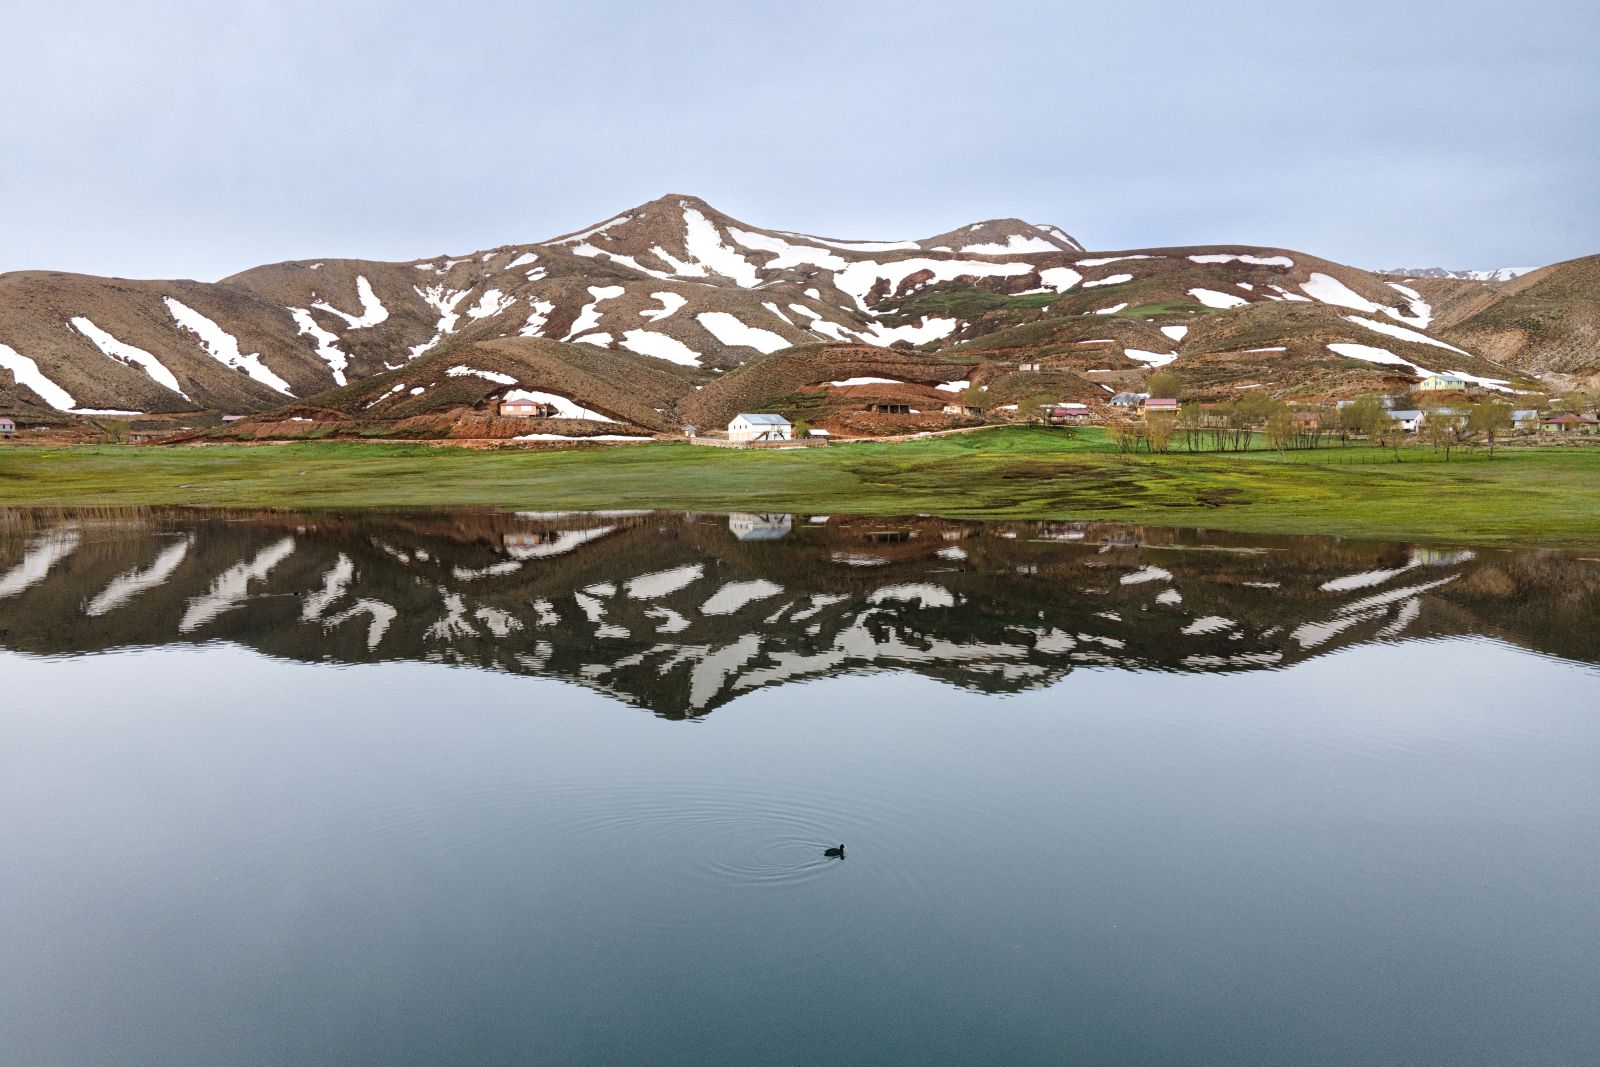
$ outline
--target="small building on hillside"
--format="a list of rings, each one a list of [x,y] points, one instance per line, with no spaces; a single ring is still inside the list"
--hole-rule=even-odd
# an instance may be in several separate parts
[[[828,430],[820,428],[809,428],[806,433],[806,437],[811,439],[826,440],[831,440],[832,435]]]
[[[793,426],[787,419],[779,415],[763,413],[739,413],[728,425],[728,440],[733,443],[760,443],[792,440]]]
[[[919,412],[911,408],[909,404],[884,401],[875,401],[868,404],[866,409],[869,413],[880,414],[918,414]]]
[[[1143,393],[1133,392],[1121,392],[1114,395],[1108,403],[1113,407],[1129,409],[1137,408],[1148,395]]]
[[[1159,398],[1149,397],[1144,400],[1141,406],[1144,415],[1157,414],[1176,414],[1180,409],[1179,401],[1174,398]]]
[[[1397,424],[1405,433],[1417,433],[1423,421],[1423,412],[1415,409],[1400,409],[1387,411],[1389,418]]]
[[[1514,427],[1519,430],[1526,430],[1537,429],[1539,421],[1539,413],[1537,409],[1518,409],[1511,412],[1511,420]]]
[[[17,428],[13,419],[9,417],[0,417],[0,435],[6,436],[10,436],[16,433]]]
[[[1053,423],[1066,424],[1084,423],[1089,421],[1092,416],[1092,411],[1087,405],[1080,403],[1060,403],[1051,406],[1048,415],[1049,421]]]
[[[1425,392],[1454,391],[1464,391],[1469,387],[1467,380],[1457,375],[1449,373],[1429,375],[1421,380],[1416,387],[1417,390]]]
[[[1569,413],[1540,420],[1541,431],[1547,433],[1595,433],[1600,423],[1594,416],[1583,414]]]
[[[953,403],[943,405],[942,414],[970,417],[974,417],[983,415],[983,409],[979,406]]]
[[[555,405],[529,400],[502,401],[499,406],[499,416],[506,418],[546,418],[553,417],[556,413]]]

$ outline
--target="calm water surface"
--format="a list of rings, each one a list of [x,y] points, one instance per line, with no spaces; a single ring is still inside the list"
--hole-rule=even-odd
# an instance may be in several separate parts
[[[1600,562],[1581,554],[1242,537],[1148,528],[746,515],[192,512],[0,512],[0,1064],[550,1064],[681,1063],[1592,1064],[1600,1061]]]

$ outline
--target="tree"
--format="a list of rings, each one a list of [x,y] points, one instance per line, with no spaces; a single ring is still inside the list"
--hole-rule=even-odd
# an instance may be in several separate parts
[[[1145,426],[1136,422],[1126,420],[1118,422],[1112,426],[1112,434],[1118,448],[1119,452],[1126,453],[1136,452],[1145,437]]]
[[[1167,453],[1170,449],[1170,444],[1176,428],[1176,416],[1165,413],[1156,413],[1147,416],[1145,430],[1146,439],[1151,451],[1158,453]]]
[[[1436,451],[1443,451],[1447,463],[1451,452],[1459,440],[1459,416],[1452,414],[1445,414],[1436,410],[1426,415],[1423,428],[1428,441]]]
[[[1197,452],[1203,449],[1207,417],[1206,411],[1196,402],[1182,406],[1178,415],[1178,429],[1183,433],[1186,449],[1190,452]]]
[[[1269,414],[1265,422],[1265,434],[1268,442],[1282,457],[1293,441],[1297,429],[1295,421],[1287,407],[1280,407]]]
[[[975,383],[968,385],[962,394],[961,402],[965,408],[976,409],[982,413],[986,407],[986,391],[984,387]]]
[[[1039,393],[1027,398],[1019,404],[1019,415],[1047,426],[1050,422],[1050,415],[1056,403],[1055,394]]]
[[[1366,395],[1358,398],[1339,410],[1339,427],[1342,435],[1350,434],[1371,439],[1379,439],[1388,422],[1387,410],[1378,396]]]
[[[1482,435],[1489,450],[1489,458],[1493,459],[1497,434],[1508,432],[1513,428],[1512,409],[1508,404],[1495,400],[1489,400],[1473,406],[1468,415],[1467,428],[1475,435]]]
[[[811,428],[810,424],[805,419],[797,419],[792,426],[792,436],[798,439],[802,439],[808,436]]]
[[[1174,372],[1167,370],[1158,370],[1150,376],[1146,384],[1146,389],[1151,397],[1179,399],[1183,384]]]

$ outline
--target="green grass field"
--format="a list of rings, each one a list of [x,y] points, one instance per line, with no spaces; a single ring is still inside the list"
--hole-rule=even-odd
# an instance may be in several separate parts
[[[978,518],[1077,518],[1261,532],[1296,532],[1476,543],[1600,546],[1600,448],[1505,448],[1493,459],[1458,451],[1450,463],[1423,446],[1406,449],[1402,463],[1378,448],[1358,447],[1287,453],[1121,455],[1098,429],[1073,437],[1048,429],[1010,428],[899,443],[858,443],[809,450],[748,452],[668,443],[566,452],[492,451],[386,444],[316,443],[265,446],[0,448],[0,506],[198,505],[302,508],[477,505],[524,509],[656,508],[723,511],[936,515]]]

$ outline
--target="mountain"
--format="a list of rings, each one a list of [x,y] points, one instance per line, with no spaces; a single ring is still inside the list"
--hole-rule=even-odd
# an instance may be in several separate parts
[[[1430,371],[1458,371],[1505,389],[1549,365],[1537,338],[1561,334],[1563,371],[1592,360],[1583,283],[1530,288],[1544,272],[1493,285],[1448,278],[1404,282],[1290,250],[1237,246],[1089,251],[1061,228],[1009,218],[976,223],[920,240],[851,241],[762,228],[731,218],[693,196],[669,195],[551,240],[398,263],[328,258],[264,265],[216,282],[128,280],[26,270],[0,277],[0,405],[25,417],[44,412],[264,412],[312,401],[350,418],[372,383],[428,375],[408,388],[438,389],[457,349],[499,340],[537,338],[542,368],[565,361],[578,381],[598,350],[639,357],[626,366],[670,367],[686,407],[694,391],[721,374],[750,373],[779,351],[866,351],[911,347],[957,360],[985,381],[999,381],[1012,363],[1043,361],[1073,375],[1099,371],[1094,394],[1168,364],[1200,374],[1218,390],[1254,384],[1282,395],[1324,396],[1407,383]],[[792,357],[781,377],[797,388],[885,373],[834,374],[831,359],[804,383]],[[668,424],[679,414],[654,392],[639,399]],[[437,407],[427,400],[385,406],[396,411]],[[1490,313],[1495,304],[1518,298],[1500,319]],[[1529,314],[1546,325],[1527,330]]]
[[[1449,340],[1500,362],[1521,367],[1561,383],[1580,384],[1600,376],[1600,255],[1550,265],[1522,276],[1504,285],[1497,299],[1449,323],[1443,333]]]
[[[1486,271],[1482,270],[1452,270],[1444,268],[1431,267],[1413,269],[1399,268],[1377,271],[1381,274],[1405,278],[1445,279],[1498,282],[1511,280],[1537,269],[1532,267],[1509,267]]]

